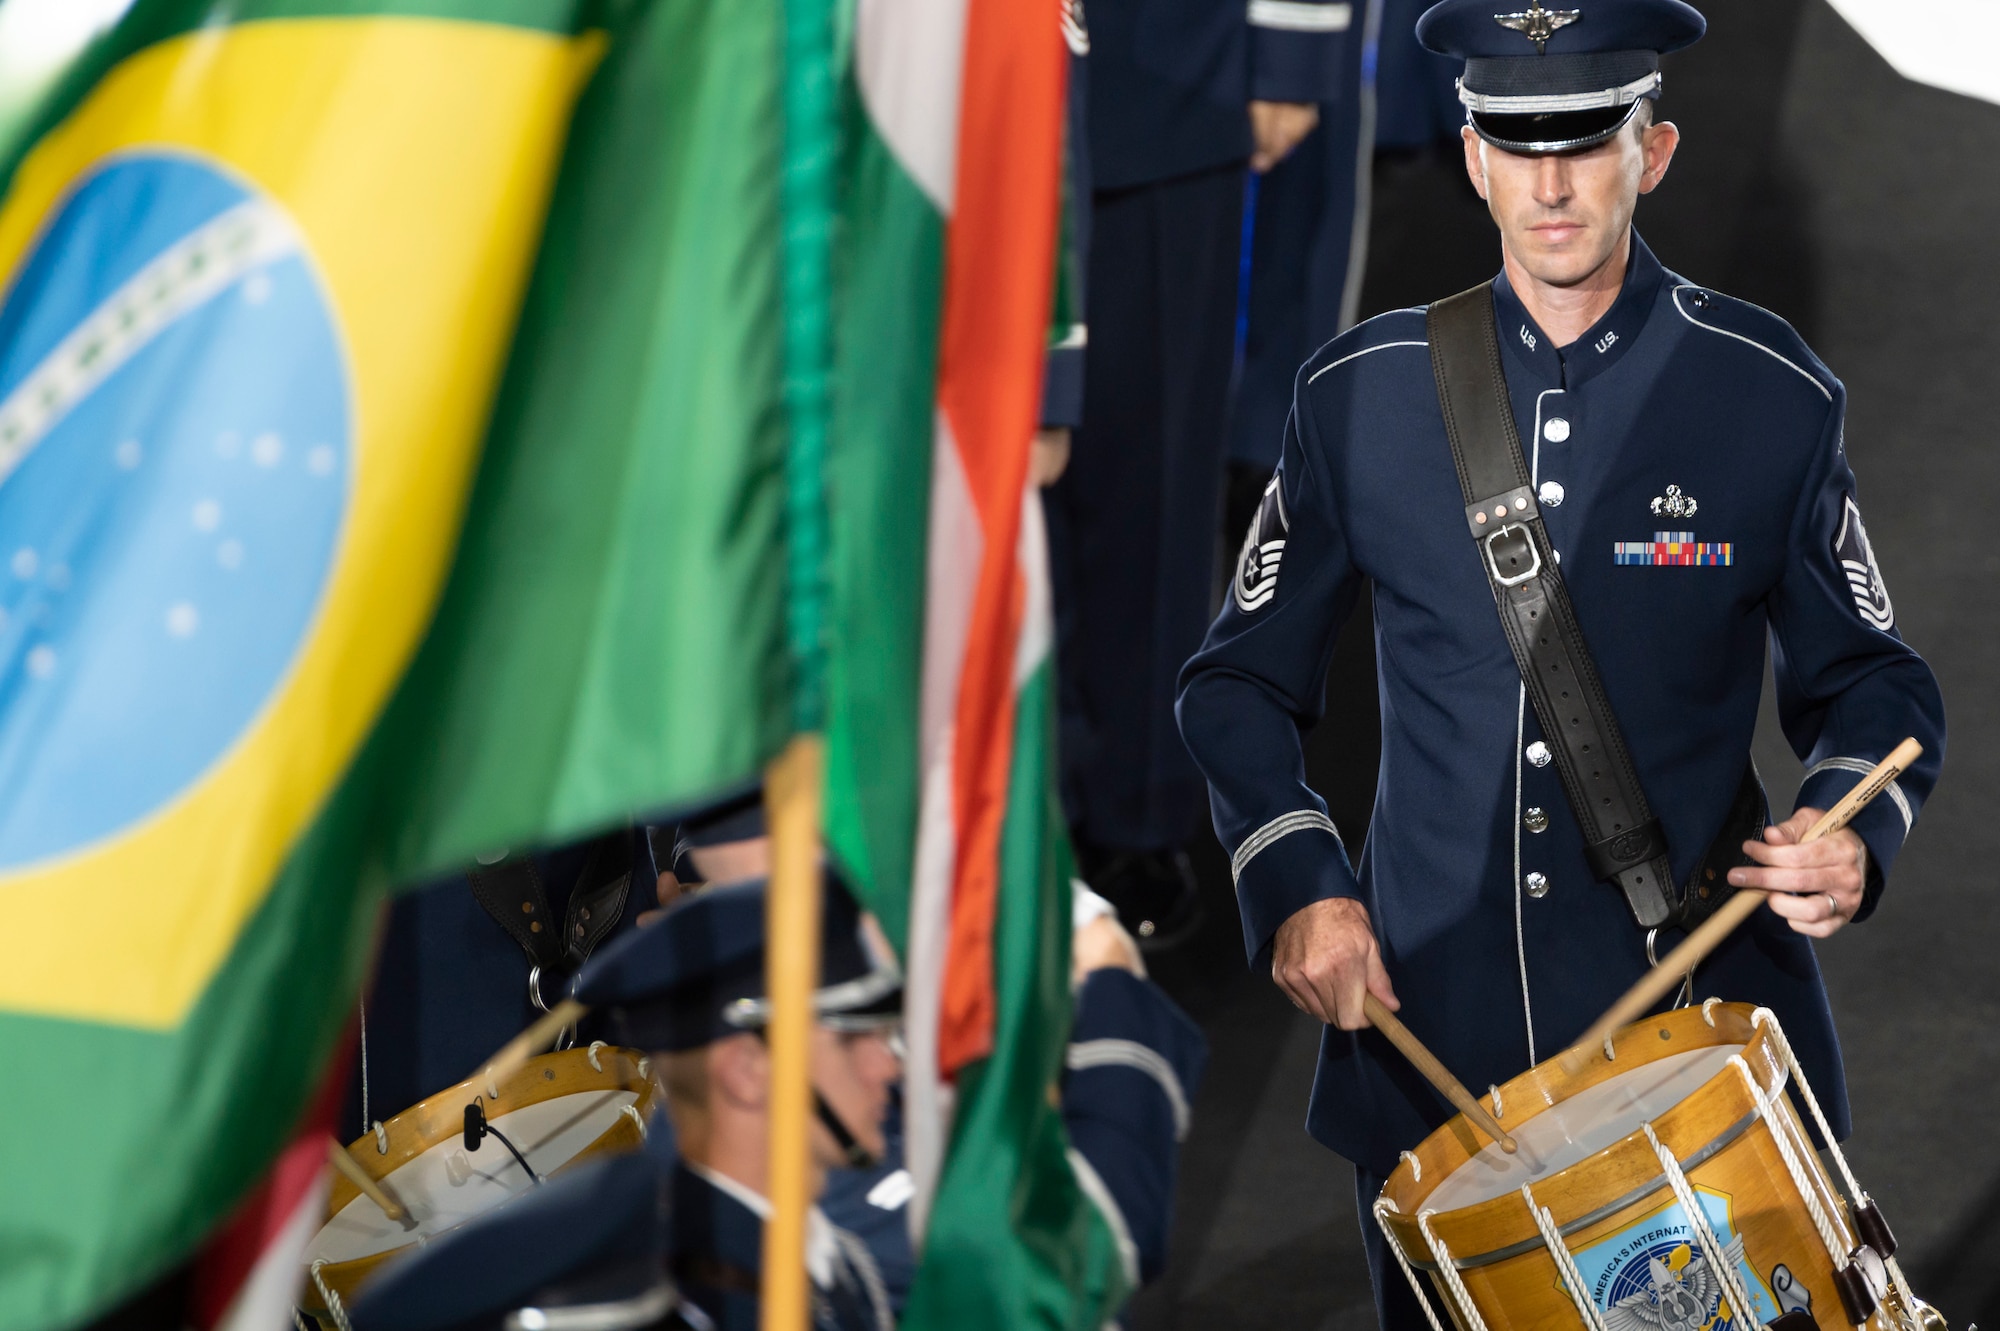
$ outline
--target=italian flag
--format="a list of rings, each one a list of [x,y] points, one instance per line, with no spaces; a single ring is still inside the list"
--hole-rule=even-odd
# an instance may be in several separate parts
[[[1050,597],[1040,502],[1026,480],[1052,296],[1058,218],[1065,51],[1055,2],[1026,9],[1003,0],[859,0],[848,89],[847,225],[837,339],[828,719],[828,842],[907,957],[905,1127],[916,1193],[910,1213],[922,1260],[905,1327],[1101,1327],[1124,1294],[1112,1235],[1069,1171],[1060,1119],[1050,1100],[1068,1029],[1069,854],[1054,801]]]

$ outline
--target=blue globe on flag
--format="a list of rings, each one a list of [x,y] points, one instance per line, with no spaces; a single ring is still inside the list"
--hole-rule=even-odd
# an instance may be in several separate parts
[[[0,870],[48,861],[101,842],[163,810],[237,744],[284,680],[314,619],[334,559],[351,490],[353,408],[345,354],[324,292],[295,227],[276,204],[236,177],[186,154],[146,153],[115,157],[86,178],[55,213],[0,302]]]

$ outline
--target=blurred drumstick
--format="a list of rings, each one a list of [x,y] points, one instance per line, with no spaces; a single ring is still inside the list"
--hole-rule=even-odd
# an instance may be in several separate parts
[[[378,1206],[389,1220],[402,1223],[407,1217],[407,1211],[380,1182],[370,1176],[336,1139],[328,1139],[329,1159],[334,1169],[356,1187],[359,1192]]]
[[[578,1021],[589,1010],[585,1005],[573,999],[564,999],[499,1050],[483,1069],[484,1085],[489,1096],[498,1096],[497,1084],[520,1070],[529,1059],[544,1051],[555,1041],[562,1030]]]
[[[1421,1074],[1469,1120],[1511,1156],[1518,1149],[1515,1141],[1468,1091],[1397,1017],[1371,993],[1365,993],[1364,1012],[1370,1022],[1386,1036]]]
[[[1560,1056],[1560,1066],[1572,1076],[1582,1071],[1594,1051],[1621,1028],[1645,1015],[1725,938],[1765,903],[1766,893],[1756,889],[1741,889],[1692,932],[1594,1023],[1577,1042]],[[1922,746],[1912,737],[1898,745],[1884,760],[1803,835],[1800,844],[1816,841],[1839,830],[1922,754]]]

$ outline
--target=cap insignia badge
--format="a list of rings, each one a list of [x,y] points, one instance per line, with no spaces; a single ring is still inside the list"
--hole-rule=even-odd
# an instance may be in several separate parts
[[[1680,518],[1694,517],[1698,510],[1698,502],[1692,497],[1687,495],[1676,485],[1669,484],[1664,496],[1656,497],[1651,501],[1650,510],[1653,515]]]
[[[1580,9],[1566,10],[1551,10],[1543,8],[1539,0],[1531,0],[1531,8],[1525,12],[1494,15],[1495,21],[1503,27],[1519,32],[1537,45],[1538,53],[1545,53],[1546,43],[1557,30],[1579,21],[1582,16]]]

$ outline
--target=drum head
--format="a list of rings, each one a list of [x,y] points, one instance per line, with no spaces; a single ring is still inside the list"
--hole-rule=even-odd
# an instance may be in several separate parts
[[[461,1137],[435,1144],[383,1177],[382,1182],[410,1213],[401,1223],[390,1220],[369,1198],[357,1196],[333,1215],[312,1242],[305,1261],[349,1262],[429,1239],[490,1209],[536,1185],[502,1143],[489,1137],[475,1152],[467,1152]],[[638,1094],[627,1089],[566,1094],[493,1117],[490,1125],[513,1142],[537,1173],[546,1176],[568,1165],[619,1122],[627,1106],[637,1106]]]
[[[1447,1176],[1427,1198],[1425,1206],[1438,1211],[1453,1211],[1502,1196],[1584,1161],[1673,1108],[1727,1067],[1729,1059],[1743,1051],[1743,1044],[1724,1044],[1672,1053],[1589,1086],[1509,1129],[1519,1149],[1512,1157],[1492,1142]]]
[[[478,1076],[446,1089],[398,1114],[346,1148],[348,1156],[408,1210],[407,1218],[394,1222],[348,1180],[336,1175],[329,1195],[327,1219],[304,1255],[311,1277],[301,1305],[316,1316],[326,1311],[321,1290],[346,1298],[381,1262],[490,1210],[536,1185],[503,1143],[489,1135],[474,1152],[465,1150],[463,1128],[465,1107],[480,1102],[490,1126],[518,1147],[537,1175],[548,1176],[591,1154],[641,1148],[655,1096],[646,1060],[636,1051],[601,1044],[538,1056],[495,1086]]]

